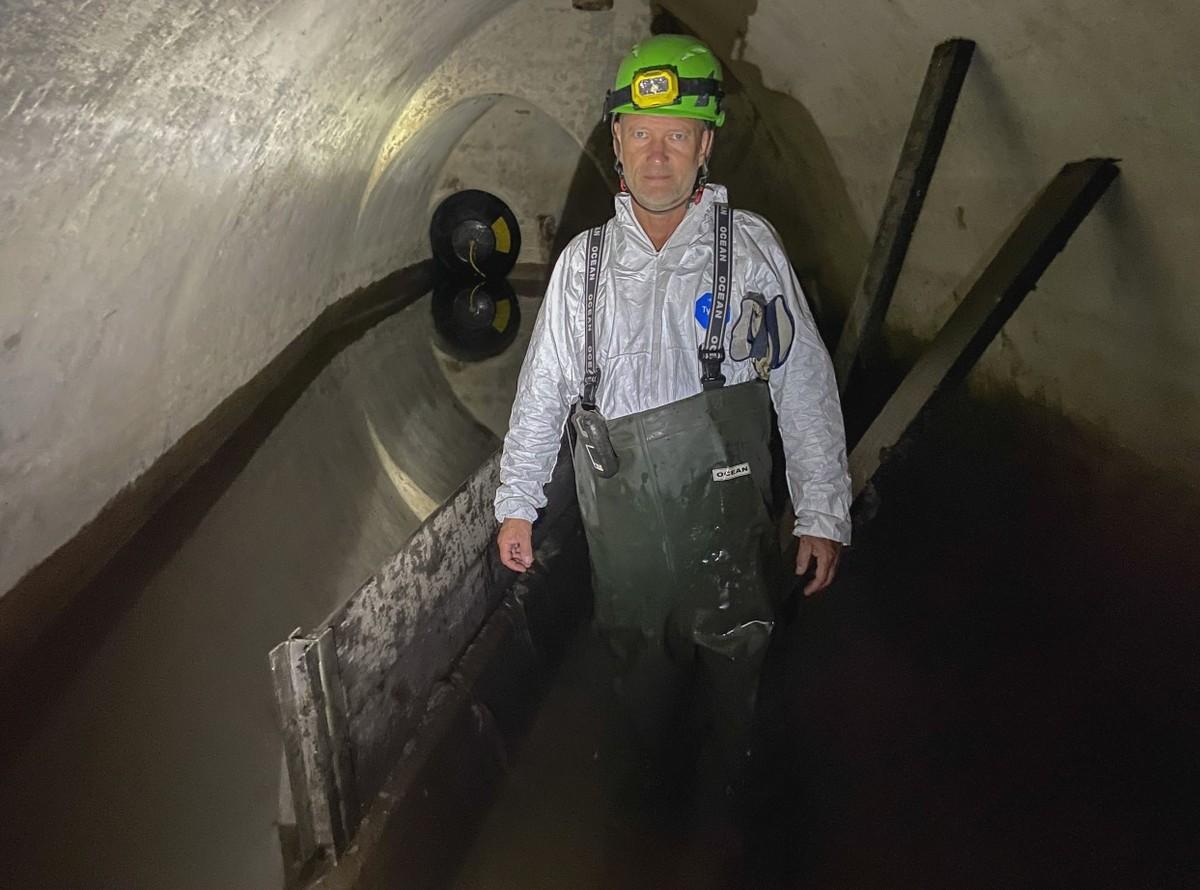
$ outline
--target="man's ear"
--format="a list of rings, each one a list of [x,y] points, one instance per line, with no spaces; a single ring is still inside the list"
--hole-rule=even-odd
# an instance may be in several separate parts
[[[711,127],[705,126],[702,134],[701,143],[702,154],[704,163],[708,163],[711,157],[713,146],[715,139],[715,128]]]
[[[611,125],[611,131],[614,156],[619,160],[620,158],[620,145],[619,122],[619,117],[614,116]]]

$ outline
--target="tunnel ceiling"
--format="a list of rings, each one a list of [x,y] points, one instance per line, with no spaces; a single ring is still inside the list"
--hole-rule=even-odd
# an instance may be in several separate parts
[[[617,2],[610,12],[580,12],[567,0],[424,2],[90,2],[72,6],[25,1],[7,4],[0,39],[0,370],[0,590],[7,590],[251,378],[331,302],[423,256],[426,216],[443,164],[465,133],[505,96],[537,108],[579,145],[596,145],[596,110],[618,55],[649,27],[655,12],[642,2]],[[885,195],[930,50],[946,36],[968,36],[980,42],[889,320],[893,335],[928,339],[955,305],[955,288],[1062,162],[1100,153],[1123,158],[1123,176],[986,357],[976,384],[1011,386],[1098,428],[1158,466],[1197,475],[1193,459],[1200,441],[1200,318],[1191,258],[1198,240],[1195,84],[1200,13],[1195,4],[1016,0],[1004,5],[927,0],[850,0],[837,4],[699,1],[665,6],[727,59],[763,132],[750,171],[730,162],[728,175],[800,185],[770,190],[797,256],[807,250],[832,303],[844,307]]]

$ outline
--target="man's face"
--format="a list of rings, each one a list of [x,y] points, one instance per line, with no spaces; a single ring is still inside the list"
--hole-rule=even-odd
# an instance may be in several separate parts
[[[714,134],[698,120],[678,117],[627,114],[619,116],[613,128],[614,152],[622,165],[627,187],[638,204],[653,212],[667,211],[680,205],[690,197],[699,168],[708,156]]]

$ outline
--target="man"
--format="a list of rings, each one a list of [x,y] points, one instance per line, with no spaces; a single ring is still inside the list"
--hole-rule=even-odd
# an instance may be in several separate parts
[[[849,489],[842,422],[832,367],[775,230],[756,214],[727,210],[724,187],[705,184],[715,133],[724,121],[721,65],[707,47],[690,37],[663,34],[640,43],[622,63],[606,104],[621,183],[613,220],[572,240],[555,265],[521,373],[505,444],[495,505],[501,561],[519,573],[532,565],[531,527],[555,462],[568,412],[576,406],[576,481],[592,562],[596,598],[595,623],[628,669],[626,693],[643,699],[648,714],[663,712],[662,677],[698,668],[713,692],[714,723],[724,756],[735,761],[745,750],[759,667],[774,624],[773,593],[779,587],[778,543],[770,513],[770,401],[777,412],[799,544],[795,573],[815,572],[804,593],[813,594],[833,581],[842,545],[849,542]]]

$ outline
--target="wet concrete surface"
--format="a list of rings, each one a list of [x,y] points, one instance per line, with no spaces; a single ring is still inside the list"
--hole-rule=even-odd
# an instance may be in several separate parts
[[[453,885],[457,888],[645,887],[666,888],[842,887],[1195,886],[1200,880],[1200,657],[1200,501],[1133,463],[1129,455],[1107,451],[1045,410],[957,396],[945,401],[880,482],[874,517],[863,521],[834,588],[799,605],[777,637],[762,689],[763,747],[769,778],[748,832],[739,832],[711,800],[656,815],[606,799],[603,783],[602,720],[594,697],[605,681],[594,642],[583,636],[547,697]]]
[[[432,354],[429,303],[425,298],[381,322],[333,354],[321,349],[310,358],[319,364],[278,412],[222,453],[116,559],[81,596],[55,652],[70,667],[26,674],[21,708],[6,725],[0,776],[0,887],[273,888],[283,884],[277,828],[281,752],[266,653],[296,627],[311,628],[345,600],[500,443],[459,401]]]

